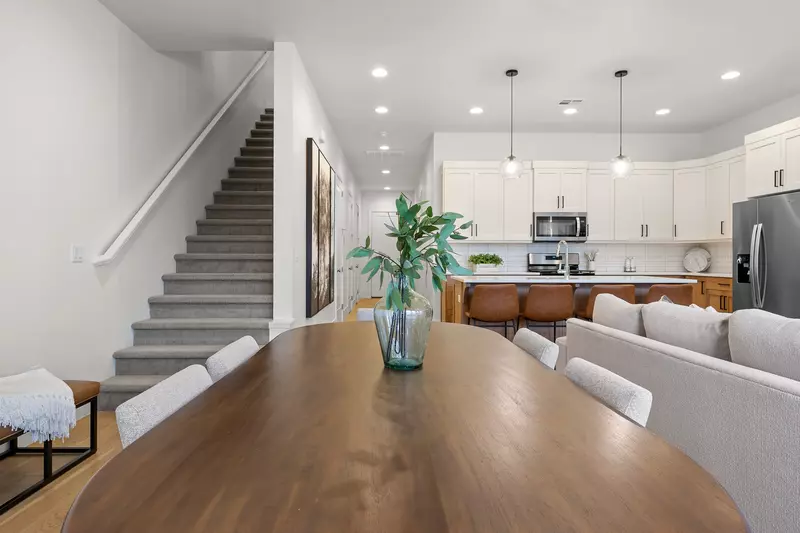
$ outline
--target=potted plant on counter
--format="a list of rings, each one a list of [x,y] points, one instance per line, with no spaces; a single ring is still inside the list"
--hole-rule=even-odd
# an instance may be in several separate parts
[[[415,290],[415,282],[421,278],[424,270],[430,271],[434,288],[441,291],[448,272],[457,275],[470,275],[471,271],[459,265],[448,239],[461,240],[467,239],[460,232],[472,226],[471,221],[457,225],[458,219],[464,218],[460,214],[448,212],[435,216],[431,207],[425,208],[425,202],[410,205],[404,194],[396,200],[397,222],[385,225],[389,231],[386,235],[395,239],[397,254],[373,249],[368,236],[364,245],[349,251],[348,258],[370,258],[361,273],[369,276],[367,282],[378,274],[382,288],[386,274],[390,278],[387,285],[385,295],[374,308],[374,319],[382,352],[384,365],[389,368],[401,370],[414,370],[422,365],[433,315],[433,309],[429,301]]]
[[[499,267],[503,264],[503,260],[498,254],[473,254],[468,259],[476,274],[499,272]]]

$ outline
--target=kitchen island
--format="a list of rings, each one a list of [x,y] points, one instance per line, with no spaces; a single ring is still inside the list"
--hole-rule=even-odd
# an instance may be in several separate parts
[[[667,277],[627,274],[617,274],[582,276],[570,276],[569,280],[561,276],[546,276],[527,274],[488,274],[484,275],[460,276],[449,276],[445,289],[442,293],[442,321],[446,322],[467,323],[465,312],[468,308],[473,286],[481,284],[513,284],[517,285],[520,301],[520,309],[523,309],[529,286],[533,284],[570,284],[575,286],[574,303],[576,310],[585,305],[592,285],[601,284],[630,284],[636,287],[637,300],[642,300],[651,286],[658,284],[697,284],[696,280],[679,277]]]

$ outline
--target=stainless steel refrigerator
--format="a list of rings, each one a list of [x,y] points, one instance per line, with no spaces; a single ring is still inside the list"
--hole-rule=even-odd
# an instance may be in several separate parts
[[[755,199],[733,205],[733,298],[734,310],[757,308],[792,318],[800,318],[800,192],[792,192],[773,196]]]

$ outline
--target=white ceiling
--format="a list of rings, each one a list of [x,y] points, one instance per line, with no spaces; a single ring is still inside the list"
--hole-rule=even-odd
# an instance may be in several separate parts
[[[433,131],[508,131],[508,81],[503,71],[515,67],[521,72],[516,82],[516,129],[530,131],[608,132],[617,130],[617,83],[612,72],[623,67],[631,71],[625,81],[626,130],[640,132],[700,132],[800,91],[800,40],[796,36],[800,2],[793,0],[515,0],[103,0],[114,13],[155,48],[165,50],[266,49],[276,41],[293,41],[297,46],[356,175],[365,189],[385,186],[413,187],[417,182],[426,144]],[[381,131],[392,148],[405,151],[405,157],[391,160],[391,176],[380,175],[385,165],[364,155],[382,143]],[[585,98],[577,115],[566,117],[556,104],[563,98]],[[370,71],[376,65],[386,66],[390,75],[381,81],[370,77]],[[731,68],[743,72],[738,80],[722,83],[720,75]],[[672,108],[672,115],[657,118],[653,112],[662,107]],[[478,105],[486,110],[482,116],[470,116],[468,108]],[[390,113],[379,117],[373,110],[378,105],[388,105]]]

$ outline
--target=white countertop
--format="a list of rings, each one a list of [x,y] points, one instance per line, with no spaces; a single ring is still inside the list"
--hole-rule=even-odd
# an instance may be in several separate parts
[[[732,278],[732,274],[729,272],[724,273],[718,272],[703,272],[699,273],[683,272],[651,271],[638,271],[634,273],[616,272],[597,272],[594,277],[604,277],[611,276],[615,277],[622,276],[681,276],[704,277],[709,277]],[[497,272],[475,273],[470,277],[495,276],[521,276],[530,277],[531,273],[524,271],[501,271]]]
[[[486,274],[474,276],[453,276],[452,279],[467,284],[497,284],[502,283],[525,284],[642,284],[650,285],[657,284],[677,284],[698,283],[692,280],[641,275],[606,275],[580,276],[570,276],[569,280],[565,280],[562,276],[553,277],[549,276],[533,276],[529,274],[495,274],[491,275]]]

